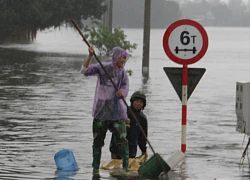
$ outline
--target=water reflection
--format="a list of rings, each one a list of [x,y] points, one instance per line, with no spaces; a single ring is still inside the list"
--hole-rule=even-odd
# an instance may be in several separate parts
[[[21,85],[27,85],[32,84],[39,81],[39,76],[33,72],[38,72],[39,67],[38,64],[37,65],[35,61],[36,54],[31,52],[26,52],[24,53],[20,51],[11,49],[1,49],[0,47],[0,55],[1,53],[0,62],[0,85],[6,85],[10,86]]]
[[[58,37],[51,33],[48,39],[45,32],[40,41],[27,48],[30,52],[14,49],[0,48],[0,158],[0,179],[6,180],[21,179],[43,179],[68,178],[79,180],[92,178],[91,153],[92,136],[91,132],[92,122],[91,111],[93,99],[94,78],[83,78],[79,73],[83,58],[81,54],[86,47],[74,33],[63,31]],[[247,161],[244,165],[244,170],[239,168],[239,162],[242,151],[242,135],[235,131],[236,120],[235,111],[235,81],[249,79],[249,42],[243,32],[250,32],[245,29],[233,28],[209,28],[211,46],[207,56],[196,66],[208,69],[188,103],[187,146],[187,157],[184,163],[168,173],[171,180],[186,180],[236,179],[245,180],[249,179],[249,166]],[[168,60],[162,48],[162,30],[152,30],[152,44],[150,72],[150,79],[141,79],[141,50],[143,46],[140,29],[129,29],[126,31],[131,39],[136,39],[139,46],[126,66],[133,71],[130,81],[130,95],[137,90],[141,90],[146,93],[148,102],[145,111],[149,121],[149,140],[155,150],[165,157],[180,147],[181,105],[177,95],[162,68],[166,66],[177,66]],[[53,158],[58,149],[68,148],[72,149],[76,157],[80,169],[78,173],[72,176],[62,177],[55,175],[56,166]],[[107,145],[110,138],[106,138],[106,145],[103,149],[103,158],[111,157]],[[46,53],[32,52],[34,50],[38,50],[63,53]],[[227,36],[231,38],[233,43],[229,43]],[[75,52],[78,54],[64,54]],[[149,148],[149,157],[152,153]]]
[[[68,171],[58,170],[54,173],[56,174],[55,180],[74,180],[73,175],[74,177],[77,173],[77,171]]]
[[[78,78],[79,66],[79,58],[73,55],[65,56],[54,54],[30,52],[13,49],[4,49],[0,48],[0,118],[0,136],[1,148],[0,159],[1,157],[0,179],[37,179],[53,177],[54,161],[50,162],[53,158],[54,153],[58,150],[58,143],[67,141],[73,143],[72,136],[77,135],[73,138],[75,142],[80,138],[76,130],[73,135],[69,129],[75,127],[76,121],[80,118],[75,118],[79,113],[78,109],[75,105],[79,107],[77,100],[74,100],[80,92],[73,92],[71,89],[79,79],[74,79],[76,74]],[[75,172],[67,172],[67,174],[61,172],[57,172],[57,179],[61,179],[65,178],[72,179],[71,176],[75,176]],[[63,124],[66,120],[72,125]],[[70,145],[63,145],[67,147],[73,147]],[[52,168],[48,170],[48,164]],[[76,90],[81,89],[77,86]],[[62,137],[58,134],[64,134]],[[70,110],[72,106],[74,110]]]

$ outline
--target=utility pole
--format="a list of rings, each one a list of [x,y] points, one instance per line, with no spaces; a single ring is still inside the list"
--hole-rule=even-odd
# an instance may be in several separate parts
[[[112,33],[113,25],[112,27],[113,23],[113,0],[105,0],[105,2],[104,2],[107,7],[107,9],[103,16],[103,24],[108,27],[109,27],[109,28]],[[108,48],[107,51],[109,52],[113,49],[110,47],[106,47]]]
[[[111,30],[112,32],[112,29],[113,25],[112,27],[113,21],[113,0],[110,0],[109,9],[109,27]]]
[[[142,73],[144,77],[149,78],[149,63],[150,45],[150,30],[151,12],[151,0],[145,0],[144,15],[144,28],[143,45],[143,56],[142,69]]]
[[[107,0],[105,0],[104,3],[105,6],[106,4],[107,8],[107,9],[105,13],[104,13],[102,17],[103,23],[106,27],[108,20],[107,16],[108,12],[108,7]]]
[[[107,25],[112,31],[113,17],[113,0],[106,0],[105,3],[105,4],[107,7],[107,11],[104,13],[103,18],[103,23],[106,27]]]

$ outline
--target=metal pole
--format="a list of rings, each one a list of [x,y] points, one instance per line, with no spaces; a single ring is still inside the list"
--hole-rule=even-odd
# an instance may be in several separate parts
[[[107,0],[106,0],[104,1],[104,5],[108,6],[107,7],[107,10],[106,11],[103,15],[103,23],[106,27],[108,23],[108,16],[109,8]]]
[[[112,29],[113,25],[112,27],[113,21],[113,0],[110,0],[109,7],[109,16],[108,20],[109,18],[109,23],[108,24],[111,31],[112,31]]]
[[[188,77],[188,69],[187,65],[183,65],[182,74],[182,128],[181,145],[181,150],[184,154],[186,151],[186,132],[187,116],[187,99]]]
[[[144,29],[143,46],[143,52],[142,73],[144,77],[148,78],[149,76],[149,63],[150,45],[150,32],[151,10],[151,0],[145,0],[144,15]]]

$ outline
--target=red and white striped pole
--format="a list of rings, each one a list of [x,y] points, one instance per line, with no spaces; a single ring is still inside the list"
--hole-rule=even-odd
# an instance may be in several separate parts
[[[206,32],[202,25],[197,22],[192,20],[186,19],[183,19],[176,21],[170,25],[167,29],[164,34],[163,40],[163,44],[164,50],[168,57],[175,63],[183,65],[182,74],[182,129],[181,144],[181,148],[182,152],[186,152],[186,135],[187,113],[187,103],[188,81],[188,69],[187,65],[192,64],[200,60],[205,54],[207,50],[208,46],[208,37]]]
[[[187,116],[187,96],[188,80],[188,69],[187,65],[183,65],[182,74],[182,128],[181,145],[181,150],[184,154],[186,150],[186,132]]]

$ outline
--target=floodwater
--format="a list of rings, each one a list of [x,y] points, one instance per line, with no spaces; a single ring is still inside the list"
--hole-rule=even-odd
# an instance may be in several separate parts
[[[86,46],[77,31],[61,28],[61,31],[52,29],[44,31],[38,33],[36,41],[30,44],[1,45],[0,53],[0,178],[5,180],[26,179],[88,180],[92,178],[91,172],[92,150],[92,120],[91,113],[95,84],[95,77],[85,78],[79,72],[84,58],[88,51]],[[194,68],[206,68],[205,73],[188,101],[187,108],[187,144],[186,159],[169,173],[169,180],[246,180],[250,178],[248,160],[247,156],[244,161],[244,165],[240,165],[241,156],[248,140],[246,136],[236,131],[236,119],[235,108],[236,82],[244,80],[250,81],[250,28],[216,28],[210,27],[206,28],[209,38],[209,47],[205,56],[199,61],[187,67]],[[144,80],[141,74],[143,33],[143,29],[124,29],[130,41],[138,44],[138,48],[133,52],[125,68],[134,71],[130,78],[130,89],[129,96],[138,89],[145,91],[147,96],[147,105],[145,111],[149,121],[149,140],[153,147],[155,152],[159,153],[165,159],[176,150],[181,149],[181,103],[162,67],[181,67],[167,58],[162,46],[162,40],[165,29],[155,29],[151,31],[150,72],[148,80]],[[55,153],[64,148],[72,150],[80,170],[74,174],[67,174],[63,177],[57,174],[54,159]],[[108,145],[111,133],[107,133],[106,144],[103,149],[102,159],[109,159]],[[153,155],[152,150],[148,147],[149,156]]]

